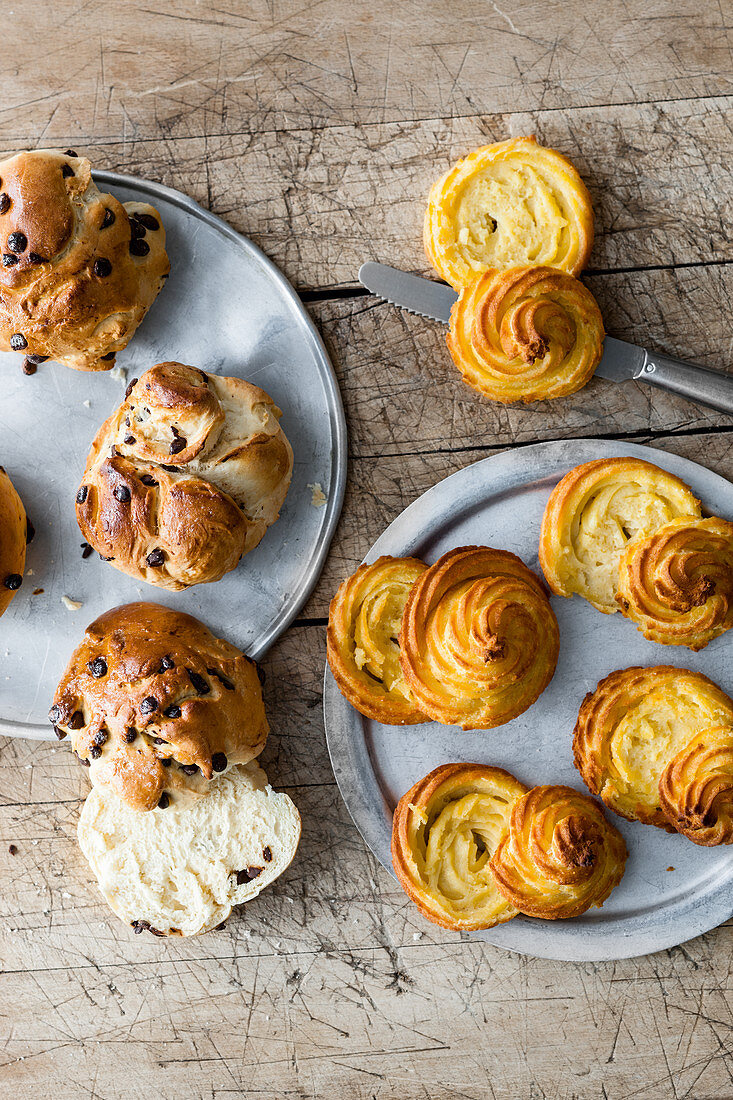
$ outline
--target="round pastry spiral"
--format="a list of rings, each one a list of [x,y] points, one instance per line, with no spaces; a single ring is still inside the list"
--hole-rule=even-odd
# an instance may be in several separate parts
[[[506,403],[557,398],[575,392],[588,382],[601,359],[604,331],[601,313],[591,292],[573,276],[549,267],[518,267],[505,271],[488,271],[463,289],[452,309],[447,343],[453,360],[467,383],[497,401]]]
[[[455,930],[470,930],[491,927],[515,917],[516,911],[499,892],[489,866],[489,860],[506,828],[512,807],[527,789],[503,769],[475,764],[451,763],[437,768],[413,786],[400,800],[394,812],[392,838],[392,857],[394,869],[403,888],[425,917],[438,925]]]
[[[733,701],[707,677],[699,673],[670,666],[656,666],[648,668],[634,667],[612,672],[583,700],[575,728],[573,749],[576,766],[592,793],[600,796],[606,805],[622,816],[670,830],[669,819],[660,806],[659,780],[669,761],[700,731],[719,725],[733,725]]]
[[[698,651],[733,625],[733,524],[718,518],[679,517],[647,536],[632,540],[620,557],[617,599],[623,614],[636,624],[647,639],[665,644],[683,645]]]
[[[404,678],[399,657],[399,632],[406,599],[413,584],[428,567],[418,559],[383,556],[371,565],[363,565],[341,584],[330,605],[327,638],[327,658],[335,679],[342,693],[354,707],[367,717],[389,724],[412,724],[424,721],[426,717],[415,705]]]
[[[423,238],[427,257],[440,276],[458,290],[489,269],[504,269],[522,264],[549,265],[576,275],[585,267],[593,242],[593,214],[589,193],[571,162],[554,150],[538,144],[534,137],[522,137],[478,148],[452,167],[431,189],[425,216]]]
[[[594,800],[566,786],[537,786],[515,802],[511,812],[508,830],[500,841],[491,859],[491,866],[498,888],[510,904],[524,914],[544,919],[563,919],[579,916],[591,907],[600,907],[622,877],[627,856],[626,844],[618,830],[608,822]]]
[[[544,575],[553,592],[568,597],[578,592],[601,612],[612,613],[620,609],[616,597],[620,555],[632,538],[645,537],[679,515],[700,517],[700,504],[688,487],[677,477],[644,460],[620,457],[592,461],[579,465],[566,474],[551,493],[542,521],[539,554]]]
[[[484,547],[461,547],[448,552],[418,578],[407,599],[400,636],[400,655],[405,678],[419,708],[435,720],[467,729],[487,729],[506,723],[527,709],[538,697],[554,675],[559,649],[559,634],[557,622],[541,582],[514,553]]]
[[[719,726],[699,732],[669,763],[660,777],[659,786],[661,808],[677,831],[698,845],[709,846],[733,843],[733,727]]]

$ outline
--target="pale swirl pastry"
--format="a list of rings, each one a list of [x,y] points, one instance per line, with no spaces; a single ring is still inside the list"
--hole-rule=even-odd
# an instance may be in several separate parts
[[[592,907],[601,907],[623,875],[627,853],[625,842],[616,828],[608,822],[594,800],[567,786],[536,786],[515,803],[511,812],[508,830],[500,841],[491,859],[491,868],[498,888],[508,902],[525,915],[550,920],[577,917]]]
[[[468,729],[487,729],[509,722],[535,702],[554,674],[559,648],[559,630],[542,583],[514,553],[483,547],[462,547],[448,552],[418,578],[407,599],[400,636],[400,655],[405,678],[418,707],[434,720]]]
[[[394,812],[392,836],[392,858],[395,872],[404,890],[426,918],[443,927],[460,931],[488,928],[513,918],[517,911],[498,890],[488,863],[507,827],[511,808],[527,789],[503,769],[475,764],[451,763],[437,768],[413,786],[400,800]]]
[[[404,678],[399,657],[399,632],[406,599],[413,584],[428,567],[418,559],[383,556],[371,565],[363,565],[341,584],[330,605],[327,638],[327,659],[341,692],[354,707],[367,717],[388,724],[415,724],[425,720],[425,716],[415,705]]]
[[[699,673],[670,666],[656,666],[648,668],[634,667],[613,672],[602,680],[594,691],[586,696],[581,706],[575,729],[573,750],[576,766],[591,792],[601,797],[607,806],[623,817],[670,830],[669,819],[660,806],[659,779],[671,759],[689,744],[697,733],[715,726],[733,725],[733,701],[707,677]]]
[[[733,626],[733,523],[717,518],[679,517],[648,535],[631,540],[620,558],[617,599],[623,614],[635,623],[647,639],[664,644],[688,646],[691,650],[699,650]]]
[[[530,264],[552,266],[576,275],[585,267],[593,242],[593,214],[589,193],[572,164],[555,150],[539,145],[533,137],[522,137],[478,148],[452,167],[431,189],[424,221],[424,245],[429,261],[441,277],[457,289],[469,284],[484,271]]]
[[[679,478],[644,460],[618,457],[587,462],[569,471],[551,493],[542,521],[539,552],[540,561],[546,580],[554,593],[568,597],[577,592],[601,612],[612,613],[619,610],[616,593],[621,553],[633,538],[646,536],[678,516],[700,516],[700,502]]]
[[[463,289],[452,309],[447,343],[453,360],[467,383],[496,401],[506,403],[557,398],[577,391],[590,380],[601,358],[604,330],[599,308],[591,292],[573,276],[549,267],[518,267],[505,271],[487,272]]]
[[[28,537],[32,530],[28,523],[23,504],[10,478],[4,468],[0,465],[0,616],[4,613],[23,582]]]
[[[705,730],[696,735],[668,764],[659,781],[660,802],[662,810],[676,830],[698,845],[709,846],[733,843],[733,728],[727,725]]]

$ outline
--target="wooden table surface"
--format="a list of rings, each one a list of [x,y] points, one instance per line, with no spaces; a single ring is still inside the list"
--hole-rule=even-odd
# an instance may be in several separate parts
[[[336,585],[401,509],[439,479],[490,453],[540,440],[604,435],[675,451],[733,477],[732,420],[631,382],[618,387],[599,379],[571,398],[524,408],[494,406],[463,385],[449,362],[441,327],[363,296],[354,279],[360,262],[374,258],[426,273],[420,227],[428,186],[457,157],[480,143],[531,133],[573,159],[593,193],[597,233],[586,281],[599,300],[609,333],[720,368],[732,368],[733,10],[725,0],[410,2],[327,0],[53,0],[4,0],[0,150],[71,145],[102,166],[155,179],[186,192],[256,241],[300,290],[330,349],[349,418],[350,470],[343,516],[322,578],[302,615],[264,660],[272,735],[263,758],[273,784],[289,791],[304,815],[302,846],[288,873],[218,932],[188,942],[135,936],[102,905],[75,842],[75,826],[88,779],[66,747],[7,740],[0,744],[1,1014],[0,1094],[16,1098],[259,1098],[639,1100],[733,1098],[730,924],[672,950],[623,963],[576,965],[520,957],[428,925],[364,846],[335,787],[324,740],[321,699],[327,605]]]

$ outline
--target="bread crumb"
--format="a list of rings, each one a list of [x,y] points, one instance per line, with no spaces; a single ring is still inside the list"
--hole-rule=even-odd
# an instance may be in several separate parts
[[[83,605],[82,601],[72,600],[68,595],[64,595],[60,598],[62,602],[67,609],[67,610],[74,611],[79,610]]]
[[[314,507],[319,508],[324,506],[327,502],[327,498],[320,483],[316,482],[317,483],[309,483],[306,487],[312,490],[311,505]]]
[[[87,408],[91,408],[91,403],[89,399],[87,399],[83,401],[83,406]]]
[[[417,941],[421,939],[424,933],[420,932],[415,932],[412,937],[413,941]]]
[[[34,575],[33,569],[28,569],[26,572],[26,576],[30,576]]]
[[[127,377],[127,370],[118,365],[113,367],[109,373],[110,377],[118,381],[126,381]]]
[[[673,866],[669,866],[667,869],[668,872],[674,871],[675,869],[675,867]]]
[[[35,596],[36,595],[43,594],[45,589],[41,588],[37,588],[35,589],[34,589],[32,594]]]

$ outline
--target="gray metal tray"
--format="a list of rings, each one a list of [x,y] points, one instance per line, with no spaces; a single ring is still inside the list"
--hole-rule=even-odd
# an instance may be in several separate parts
[[[263,387],[283,410],[282,425],[294,448],[295,462],[292,484],[280,518],[238,568],[218,582],[175,594],[132,580],[94,556],[82,561],[73,497],[84,468],[87,451],[97,428],[122,398],[126,382],[103,373],[79,373],[49,362],[32,377],[22,375],[20,355],[0,354],[4,383],[0,419],[0,459],[19,490],[38,533],[29,548],[24,585],[0,621],[0,733],[45,739],[51,734],[46,716],[56,684],[86,625],[110,606],[139,599],[161,602],[194,614],[257,659],[293,620],[320,573],[342,506],[346,468],[346,429],[339,391],[325,348],[305,309],[285,278],[256,246],[186,196],[158,184],[106,172],[96,172],[97,183],[124,201],[136,199],[154,203],[166,226],[171,275],[128,349],[116,360],[130,379],[160,360],[179,360],[216,373],[240,376]],[[312,485],[321,485],[327,503],[315,506]],[[61,600],[64,595],[82,602],[80,610],[70,612]]]
[[[328,668],[325,675],[324,708],[328,745],[337,782],[356,827],[381,863],[390,871],[391,814],[398,799],[412,784],[439,764],[454,761],[488,762],[506,768],[526,784],[563,783],[586,790],[572,762],[571,741],[578,708],[586,692],[612,669],[666,663],[703,671],[733,695],[733,631],[720,637],[699,653],[647,641],[621,615],[603,616],[580,598],[552,598],[560,626],[561,648],[556,676],[535,705],[517,719],[494,731],[467,732],[433,723],[401,728],[384,726],[364,718],[343,699]],[[415,555],[431,563],[451,547],[482,543],[514,551],[539,574],[538,542],[541,517],[550,491],[565,472],[582,461],[613,456],[642,456],[684,479],[712,512],[733,520],[733,484],[699,465],[661,450],[603,440],[577,440],[539,444],[503,453],[474,464],[440,482],[407,508],[387,529],[365,558],[371,562],[382,554]],[[603,907],[574,920],[552,922],[519,917],[500,927],[469,935],[532,956],[581,961],[627,958],[674,946],[727,920],[733,912],[733,849],[702,849],[678,835],[623,820],[606,811],[624,835],[631,853],[624,878]]]

